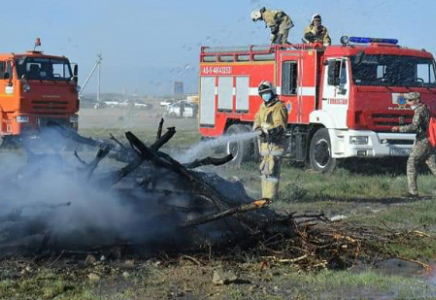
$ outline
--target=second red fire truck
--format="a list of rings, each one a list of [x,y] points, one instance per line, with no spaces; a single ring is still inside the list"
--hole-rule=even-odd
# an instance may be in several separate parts
[[[308,163],[312,169],[323,172],[332,170],[336,165],[338,159],[354,157],[373,157],[407,156],[412,150],[415,134],[391,133],[391,127],[412,123],[413,110],[405,103],[404,94],[413,91],[420,92],[422,100],[434,109],[436,94],[435,63],[432,54],[426,51],[399,47],[398,40],[350,37],[343,37],[340,45],[324,47],[318,44],[303,44],[247,47],[241,48],[216,48],[202,47],[200,57],[200,131],[203,137],[212,138],[222,135],[249,132],[256,113],[262,101],[257,92],[257,87],[262,80],[269,80],[276,86],[279,97],[285,103],[289,113],[287,133],[289,137],[289,153],[294,160]],[[256,150],[255,141],[241,141],[228,144],[227,151],[234,154],[237,164],[247,160]]]

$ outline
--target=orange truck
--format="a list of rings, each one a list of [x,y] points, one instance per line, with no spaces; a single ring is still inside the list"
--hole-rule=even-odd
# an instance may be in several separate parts
[[[40,45],[38,38],[34,50],[21,54],[10,53],[6,54],[0,54],[0,136],[5,140],[26,136],[38,135],[41,129],[49,122],[56,122],[65,127],[78,129],[79,92],[78,79],[78,65],[73,66],[65,56],[54,56],[44,54],[40,51],[35,51],[36,47]]]

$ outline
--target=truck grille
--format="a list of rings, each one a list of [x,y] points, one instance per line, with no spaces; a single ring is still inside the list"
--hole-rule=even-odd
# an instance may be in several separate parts
[[[372,114],[372,120],[374,125],[377,126],[399,126],[411,124],[413,116],[411,115],[407,115],[387,114]]]
[[[65,118],[47,118],[43,117],[41,118],[37,118],[37,121],[38,127],[46,127],[49,122],[53,122],[63,126],[69,126],[69,120]]]
[[[35,100],[31,101],[33,113],[34,112],[38,114],[51,114],[49,115],[58,114],[64,114],[67,109],[67,106],[68,102],[66,101],[41,100],[40,100]]]

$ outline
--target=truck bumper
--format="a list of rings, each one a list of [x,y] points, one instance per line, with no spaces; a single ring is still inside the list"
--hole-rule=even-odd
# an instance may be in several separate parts
[[[330,129],[329,130],[332,152],[332,157],[337,158],[362,157],[382,157],[403,156],[407,156],[411,153],[413,145],[415,141],[415,134],[403,133],[379,133],[371,131],[341,130]]]

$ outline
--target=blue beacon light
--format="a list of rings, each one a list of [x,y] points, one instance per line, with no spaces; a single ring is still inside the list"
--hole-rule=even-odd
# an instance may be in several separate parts
[[[398,39],[383,38],[379,38],[359,37],[349,37],[345,36],[341,38],[341,42],[344,44],[353,43],[380,43],[391,44],[395,45],[398,44]]]

